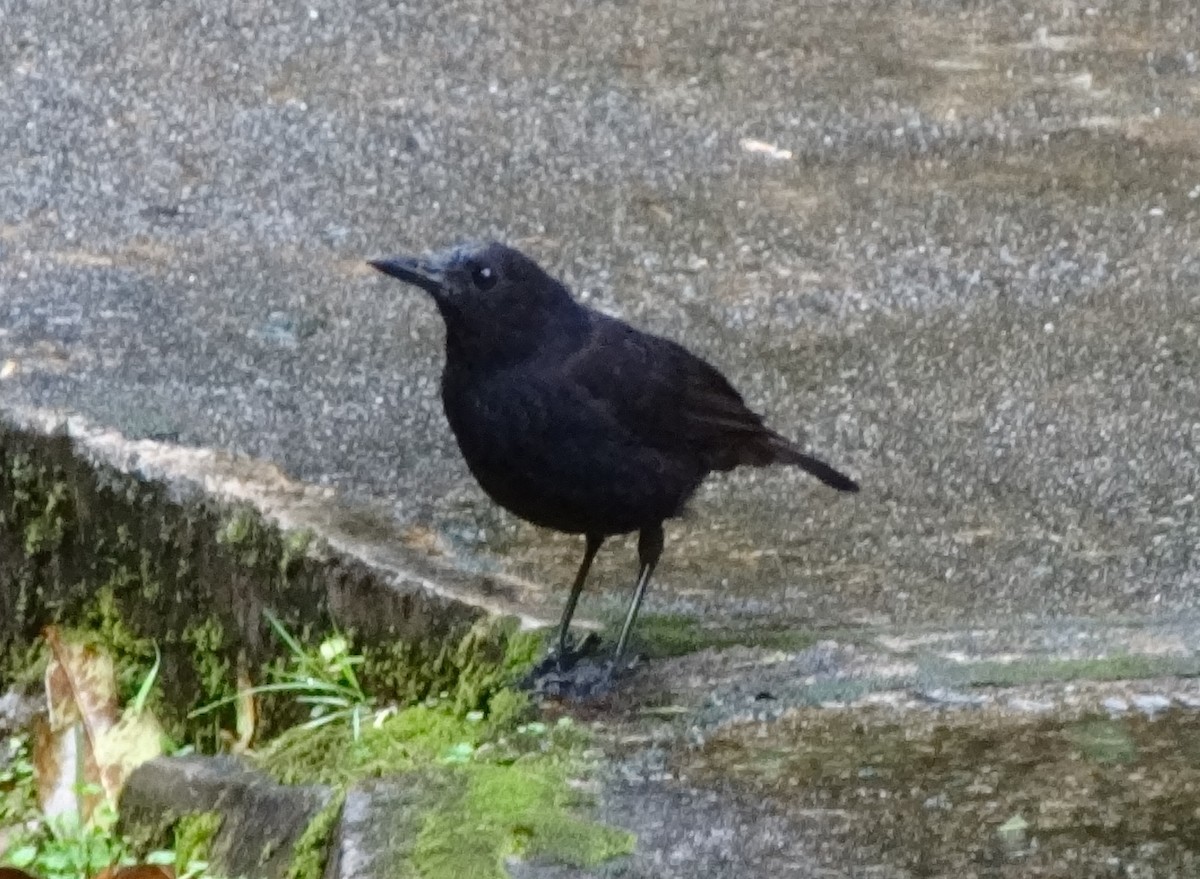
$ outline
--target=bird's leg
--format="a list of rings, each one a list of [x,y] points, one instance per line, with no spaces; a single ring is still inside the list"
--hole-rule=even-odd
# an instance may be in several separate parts
[[[577,573],[565,606],[556,641],[556,659],[561,663],[568,655],[569,627],[591,565],[604,539],[603,535],[592,533],[588,533],[586,537],[585,553]]]
[[[567,654],[567,632],[571,618],[589,568],[602,540],[599,536],[588,535],[587,549],[568,600],[558,638],[557,649],[530,674],[527,685],[536,692],[566,699],[589,699],[608,692],[622,671],[621,661],[652,574],[663,549],[663,530],[661,523],[641,530],[638,545],[640,568],[638,581],[612,660],[603,663],[579,662],[580,649]]]
[[[664,543],[662,522],[652,526],[643,528],[639,534],[638,551],[640,568],[639,576],[634,595],[629,607],[613,657],[613,669],[618,670],[635,621],[646,592],[650,578],[661,555]]]

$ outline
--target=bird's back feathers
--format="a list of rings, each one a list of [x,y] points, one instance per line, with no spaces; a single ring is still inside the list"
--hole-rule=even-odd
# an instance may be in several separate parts
[[[800,466],[829,486],[845,491],[857,491],[857,485],[849,478],[797,448],[793,443],[764,425],[763,417],[746,406],[742,396],[716,368],[673,341],[637,330],[620,321],[597,313],[585,342],[562,360],[563,378],[579,386],[595,406],[608,412],[616,422],[641,442],[678,454],[687,452],[696,456],[705,470],[727,471],[738,466],[764,466],[777,463]]]

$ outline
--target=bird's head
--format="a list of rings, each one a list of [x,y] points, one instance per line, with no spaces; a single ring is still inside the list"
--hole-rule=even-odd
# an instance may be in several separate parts
[[[465,347],[478,355],[500,346],[516,354],[538,344],[548,330],[576,318],[579,309],[564,286],[518,250],[496,242],[462,244],[420,257],[401,256],[368,261],[371,266],[383,273],[425,290],[433,299],[446,323],[448,348]]]

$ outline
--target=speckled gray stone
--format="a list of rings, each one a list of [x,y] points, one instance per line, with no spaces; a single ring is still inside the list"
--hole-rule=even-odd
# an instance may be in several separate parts
[[[224,875],[259,876],[269,879],[281,879],[288,874],[295,846],[314,817],[330,802],[333,792],[325,786],[282,786],[234,758],[189,757],[154,759],[134,770],[120,797],[123,830],[136,837],[163,832],[174,820],[185,815],[215,812],[221,816],[221,824],[209,847],[212,868]]]

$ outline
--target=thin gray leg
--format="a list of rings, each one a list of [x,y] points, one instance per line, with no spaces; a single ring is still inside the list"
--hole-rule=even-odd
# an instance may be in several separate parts
[[[566,655],[568,634],[571,620],[573,616],[587,576],[594,558],[604,540],[603,535],[593,534],[586,534],[586,542],[585,553],[572,586],[563,614],[557,639],[557,654],[560,659]]]
[[[617,668],[622,658],[651,577],[662,552],[664,540],[662,523],[642,529],[639,536],[638,550],[640,567],[638,582],[614,653],[613,667]]]

